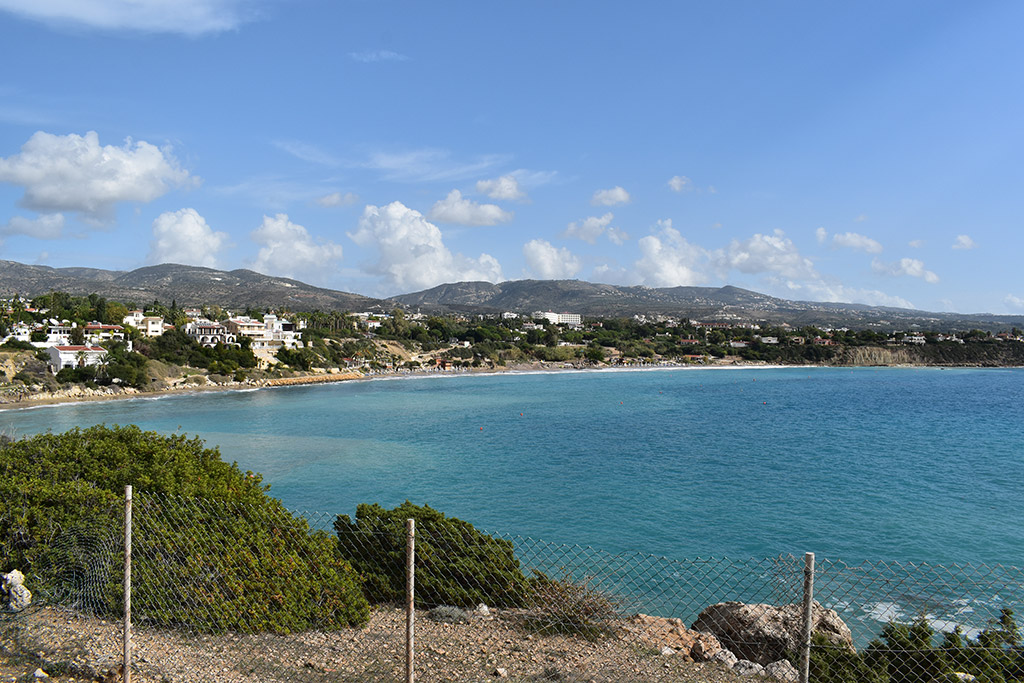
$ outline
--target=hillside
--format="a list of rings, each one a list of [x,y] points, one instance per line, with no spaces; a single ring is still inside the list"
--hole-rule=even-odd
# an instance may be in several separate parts
[[[0,260],[0,297],[16,295],[33,296],[56,290],[80,296],[96,293],[109,299],[141,305],[156,300],[186,306],[212,304],[235,309],[248,307],[281,309],[339,311],[389,310],[397,305],[425,313],[463,312],[468,313],[530,312],[544,310],[579,313],[591,317],[665,315],[710,321],[788,323],[796,327],[807,325],[887,330],[896,329],[962,330],[975,328],[993,331],[1024,328],[1024,315],[937,313],[916,310],[851,304],[785,300],[733,286],[656,288],[599,284],[576,280],[521,280],[498,283],[480,282],[451,283],[385,300],[312,286],[293,279],[269,276],[243,269],[228,271],[172,264],[150,266],[130,271],[113,271],[90,268],[54,268]]]
[[[730,322],[765,321],[776,324],[786,322],[795,326],[811,325],[835,327],[894,329],[980,329],[993,330],[1024,326],[1024,316],[1001,316],[989,314],[952,314],[856,304],[796,301],[786,300],[731,286],[658,288],[596,284],[575,280],[540,281],[522,280],[499,283],[469,282],[442,285],[420,292],[393,297],[395,301],[414,310],[433,311],[449,310],[488,313],[503,311],[529,312],[543,310],[578,313],[589,316],[669,315],[701,320]]]
[[[292,310],[351,310],[380,309],[382,301],[360,295],[315,287],[296,280],[269,276],[243,269],[224,271],[209,268],[169,264],[145,267],[131,271],[111,271],[87,268],[55,268],[0,261],[0,296],[24,295],[33,296],[56,290],[80,296],[97,293],[107,298],[141,305],[157,299],[169,304],[172,300],[183,306],[214,304],[229,308],[257,307],[286,308]]]

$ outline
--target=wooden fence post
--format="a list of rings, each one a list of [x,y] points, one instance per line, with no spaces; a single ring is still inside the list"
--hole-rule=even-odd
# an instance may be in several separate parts
[[[814,553],[807,552],[805,556],[803,603],[803,622],[801,664],[800,675],[800,683],[809,683],[809,674],[811,642],[813,627],[813,589],[815,565],[815,558]]]
[[[123,683],[131,683],[131,665],[132,659],[131,642],[131,569],[132,531],[132,485],[125,485],[124,543],[124,612],[123,635]]]
[[[407,539],[406,588],[406,683],[414,683],[414,633],[415,611],[414,589],[415,577],[415,520],[410,518],[406,521]]]

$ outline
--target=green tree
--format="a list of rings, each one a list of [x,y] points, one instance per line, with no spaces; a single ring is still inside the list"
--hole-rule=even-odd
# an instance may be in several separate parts
[[[443,514],[427,506],[418,506],[408,501],[390,511],[377,504],[361,504],[357,506],[355,522],[347,515],[339,515],[334,525],[341,553],[365,579],[364,590],[368,599],[375,603],[393,603],[403,599],[405,588],[406,519],[416,520],[416,603],[419,608],[449,605],[466,608],[482,603],[499,607],[515,607],[525,605],[528,595],[528,582],[521,570],[511,542],[484,534],[467,522]]]

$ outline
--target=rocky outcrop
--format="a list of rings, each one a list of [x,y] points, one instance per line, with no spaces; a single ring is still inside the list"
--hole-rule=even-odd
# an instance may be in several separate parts
[[[715,635],[724,647],[731,651],[741,659],[746,659],[765,666],[785,658],[788,653],[794,653],[799,650],[802,630],[803,608],[800,604],[778,606],[763,604],[748,604],[737,602],[723,602],[706,608],[692,625],[691,629]],[[836,612],[825,608],[815,601],[813,608],[813,632],[824,637],[832,645],[854,650],[851,632]]]
[[[32,594],[24,585],[24,575],[16,569],[6,574],[2,575],[3,581],[3,592],[6,599],[6,607],[11,610],[18,611],[23,610],[31,604]]]
[[[659,649],[670,648],[676,655],[683,656],[695,662],[709,661],[723,648],[716,637],[707,633],[700,633],[686,628],[682,620],[638,614],[629,620],[628,630],[638,639]]]

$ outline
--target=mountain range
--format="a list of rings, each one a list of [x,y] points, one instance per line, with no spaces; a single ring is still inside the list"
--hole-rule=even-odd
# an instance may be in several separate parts
[[[812,325],[827,327],[952,330],[977,328],[995,331],[1024,326],[1024,315],[943,313],[856,304],[786,300],[731,286],[654,288],[590,283],[576,280],[521,280],[498,283],[466,282],[444,284],[427,290],[381,299],[312,286],[297,280],[266,275],[243,269],[229,271],[173,264],[150,266],[130,271],[116,271],[88,268],[55,268],[0,260],[0,296],[8,297],[17,294],[30,297],[58,290],[81,296],[96,293],[106,298],[142,306],[155,300],[184,306],[219,305],[227,309],[264,308],[296,310],[388,311],[399,305],[408,310],[429,313],[457,312],[486,314],[507,311],[526,313],[541,310],[578,313],[591,317],[670,315],[706,321],[788,323],[795,326]]]

